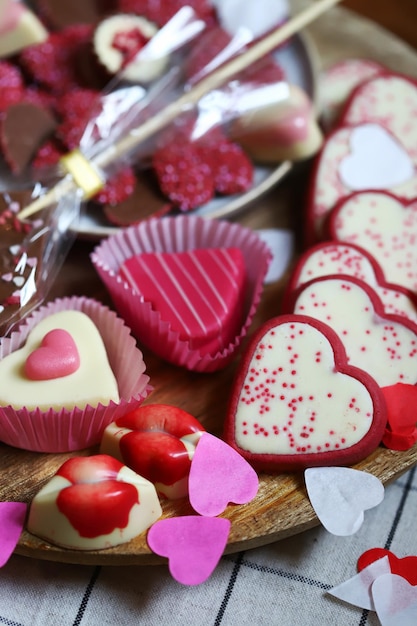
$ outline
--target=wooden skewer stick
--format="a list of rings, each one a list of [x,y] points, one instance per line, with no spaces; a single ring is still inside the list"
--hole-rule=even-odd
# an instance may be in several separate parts
[[[117,159],[126,155],[147,139],[166,126],[191,105],[195,105],[203,96],[222,85],[229,79],[251,65],[276,48],[287,39],[294,35],[342,0],[317,0],[304,10],[260,40],[245,52],[233,58],[198,83],[191,89],[165,107],[138,127],[122,138],[113,146],[105,150],[92,160],[92,165],[99,170],[109,165]],[[19,219],[24,219],[55,202],[65,194],[76,188],[74,181],[67,177],[63,179],[51,189],[21,211],[18,215]]]

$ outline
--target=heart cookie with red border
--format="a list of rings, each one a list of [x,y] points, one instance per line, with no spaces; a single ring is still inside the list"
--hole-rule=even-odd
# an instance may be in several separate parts
[[[225,424],[225,440],[257,469],[266,471],[289,470],[314,466],[352,464],[364,458],[379,445],[387,421],[384,401],[379,385],[365,372],[348,364],[343,344],[332,329],[318,320],[302,315],[284,315],[268,321],[253,336],[242,360],[234,384]]]

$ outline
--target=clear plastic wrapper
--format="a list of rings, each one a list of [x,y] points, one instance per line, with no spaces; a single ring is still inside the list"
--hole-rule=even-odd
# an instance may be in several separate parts
[[[252,184],[253,159],[275,163],[288,159],[306,158],[318,149],[321,140],[312,106],[307,96],[288,84],[282,71],[271,56],[262,54],[260,62],[243,71],[233,70],[227,61],[238,58],[255,44],[249,29],[239,29],[233,36],[197,17],[192,8],[184,5],[161,29],[154,32],[142,48],[137,25],[120,33],[111,31],[112,40],[123,53],[120,69],[91,103],[91,115],[76,147],[59,159],[58,166],[36,169],[28,192],[16,202],[6,188],[3,192],[4,222],[0,227],[8,235],[3,237],[1,267],[2,287],[8,287],[0,300],[0,336],[7,335],[18,321],[44,300],[74,238],[75,227],[87,200],[98,197],[112,182],[131,168],[146,171],[150,166],[169,205],[178,211],[188,211],[206,202],[215,194],[235,194],[247,190]],[[273,145],[264,150],[265,138],[272,138]],[[100,56],[100,45],[95,42],[95,52]],[[13,243],[8,242],[11,231]],[[211,40],[212,47],[205,46]]]

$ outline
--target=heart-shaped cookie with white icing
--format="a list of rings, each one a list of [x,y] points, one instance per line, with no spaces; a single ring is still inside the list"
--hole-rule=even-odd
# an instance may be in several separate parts
[[[403,317],[387,314],[384,310],[381,301],[373,290],[364,282],[352,277],[340,275],[323,277],[312,280],[294,292],[292,313],[311,316],[329,325],[339,336],[345,347],[349,363],[367,371],[381,387],[402,383],[413,385],[417,384],[417,325]]]
[[[410,202],[402,201],[387,192],[379,191],[369,191],[355,194],[338,203],[331,213],[329,221],[329,232],[332,239],[346,243],[354,243],[365,249],[378,262],[388,282],[404,287],[417,294],[417,203],[416,199]]]
[[[409,199],[417,197],[417,154],[415,148],[417,137],[417,126],[414,113],[417,106],[417,83],[410,78],[392,73],[385,73],[365,81],[354,90],[347,104],[339,126],[327,138],[315,164],[307,213],[307,223],[306,240],[310,243],[323,237],[327,216],[337,202],[356,191],[381,189],[389,191],[400,198]]]
[[[259,328],[250,341],[235,380],[227,415],[225,429],[225,440],[258,470],[281,471],[324,465],[346,465],[358,462],[370,454],[378,445],[381,440],[386,421],[386,412],[383,396],[377,383],[364,371],[349,365],[343,345],[332,329],[318,320],[302,315],[284,315],[271,319]]]

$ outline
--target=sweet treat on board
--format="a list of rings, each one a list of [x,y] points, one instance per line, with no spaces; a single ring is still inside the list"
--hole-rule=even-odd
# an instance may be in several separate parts
[[[24,449],[46,452],[61,452],[82,449],[100,442],[104,429],[110,422],[140,405],[149,393],[149,378],[145,373],[145,364],[128,327],[113,311],[93,300],[75,297],[56,300],[33,313],[10,338],[3,338],[0,347],[0,368],[2,380],[0,439],[7,444]]]
[[[380,265],[367,250],[352,243],[333,240],[319,243],[307,249],[300,257],[288,280],[283,299],[282,311],[287,311],[287,303],[291,296],[292,292],[313,279],[323,276],[336,275],[342,275],[353,276],[367,283],[377,294],[381,300],[385,311],[390,314],[401,315],[417,323],[417,294],[397,284],[389,284]],[[363,227],[363,232],[367,232],[367,228]]]
[[[0,58],[7,58],[19,52],[26,47],[32,45],[45,41],[48,36],[48,32],[40,20],[24,2],[13,0],[0,0]]]
[[[148,481],[115,459],[107,455],[94,455],[87,457],[74,457],[64,462],[55,474],[34,497],[30,506],[27,527],[29,532],[51,543],[65,548],[79,550],[98,550],[113,547],[129,541],[149,528],[163,513],[154,486]]]
[[[278,98],[279,85],[268,85],[259,88],[259,101],[263,103],[256,109],[245,111],[244,94],[239,104],[242,108],[242,114],[237,116],[231,125],[230,136],[235,139],[256,162],[263,163],[275,163],[287,160],[296,161],[306,159],[316,154],[322,145],[323,137],[317,122],[316,115],[310,99],[301,87],[282,82],[282,98]]]
[[[346,243],[355,243],[364,249],[376,259],[383,271],[386,280],[390,283],[402,286],[417,294],[417,279],[415,238],[417,234],[417,202],[402,200],[384,191],[366,191],[354,194],[338,204],[332,212],[329,222],[329,233],[334,240]]]
[[[382,303],[374,291],[364,282],[353,277],[332,275],[318,278],[308,282],[293,293],[291,311],[296,314],[311,316],[329,325],[338,335],[346,350],[348,362],[366,371],[382,387],[393,385],[400,382],[413,385],[417,384],[417,325],[403,317],[388,314],[384,311]]]
[[[99,62],[108,73],[110,77],[115,75],[122,71],[124,79],[131,82],[148,83],[157,79],[164,73],[168,64],[168,55],[157,50],[155,45],[152,52],[143,57],[140,53],[157,33],[158,29],[156,25],[143,17],[129,14],[117,14],[108,17],[100,21],[95,29],[93,37],[93,49]]]
[[[416,154],[417,126],[413,112],[417,104],[417,83],[411,78],[386,72],[360,84],[353,92],[338,127],[328,135],[320,152],[316,157],[306,215],[306,244],[311,244],[325,237],[327,220],[330,212],[338,202],[355,192],[370,190],[385,190],[402,199],[411,199],[417,196]]]
[[[344,108],[353,90],[363,82],[380,74],[388,71],[388,69],[379,63],[373,60],[365,58],[348,58],[337,62],[325,69],[321,78],[320,99],[321,122],[328,133],[338,122]]]
[[[257,308],[271,257],[270,249],[255,232],[240,225],[220,220],[207,220],[199,216],[182,215],[175,217],[167,217],[162,220],[152,219],[119,232],[104,240],[95,249],[91,257],[95,267],[108,290],[119,313],[126,321],[138,341],[163,359],[191,370],[200,371],[214,371],[226,366],[232,359],[247,332]],[[192,334],[196,328],[195,319],[191,334],[184,335],[184,327],[166,317],[121,277],[121,266],[133,257],[135,266],[142,252],[148,254],[155,261],[158,255],[171,255],[170,260],[186,259],[187,272],[191,266],[191,260],[213,256],[216,263],[224,264],[219,276],[223,274],[222,283],[232,290],[233,297],[226,296],[223,288],[219,299],[219,280],[215,277],[216,287],[209,293],[200,294],[195,290],[190,290],[189,279],[184,274],[180,279],[182,292],[187,296],[180,311],[181,325],[186,322],[185,315],[189,315],[195,304],[201,309],[201,298],[205,297],[220,317],[222,327],[225,320],[230,320],[229,337],[216,338],[213,334],[216,323],[211,330],[214,347],[209,350],[204,349],[203,340],[209,329],[207,321],[200,324],[199,337],[196,346]],[[240,249],[236,264],[235,255],[228,254],[227,249]],[[157,299],[162,302],[161,296],[163,285],[159,284],[155,289],[161,291]],[[206,269],[211,277],[213,271]],[[210,250],[215,252],[200,252]],[[243,267],[245,275],[243,282]]]
[[[386,414],[384,400],[379,386],[367,372],[349,364],[342,342],[330,327],[315,318],[300,315],[283,315],[267,321],[255,332],[239,365],[227,413],[224,436],[227,443],[233,447],[259,471],[288,471],[317,466],[353,464],[368,456],[380,443],[386,423]]]
[[[212,354],[221,351],[229,345],[239,331],[242,321],[242,313],[246,279],[245,261],[242,252],[237,248],[205,248],[173,253],[141,253],[125,260],[120,267],[120,276],[141,299],[159,313],[162,324],[169,324],[172,332],[178,333],[180,340],[189,342],[191,348]]]
[[[52,407],[55,411],[64,408],[71,409],[75,406],[82,408],[88,405],[93,407],[119,401],[118,385],[109,363],[105,347],[97,327],[87,315],[79,311],[69,310],[55,313],[40,321],[29,333],[23,347],[2,358],[0,362],[0,377],[3,382],[0,397],[0,406],[11,406],[16,409],[26,407],[29,411],[39,407],[42,412]]]
[[[205,430],[195,417],[178,407],[160,404],[146,404],[118,419],[106,427],[100,446],[100,453],[111,455],[154,484],[159,495],[169,499],[178,499],[188,495],[188,480],[191,463],[197,443]]]

